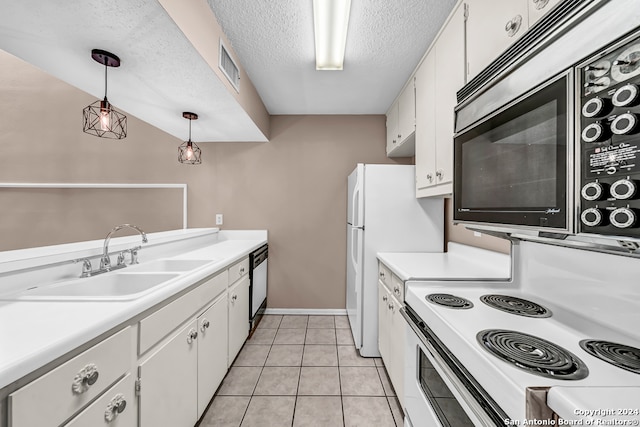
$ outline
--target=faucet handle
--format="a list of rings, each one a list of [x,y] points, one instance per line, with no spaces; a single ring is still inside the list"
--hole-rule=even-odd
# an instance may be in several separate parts
[[[89,277],[91,274],[92,269],[92,265],[90,259],[86,258],[81,261],[83,262],[82,269],[82,273],[80,277]]]

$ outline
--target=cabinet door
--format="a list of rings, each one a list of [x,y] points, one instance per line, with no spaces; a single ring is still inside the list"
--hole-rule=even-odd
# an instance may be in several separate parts
[[[415,139],[416,187],[417,193],[421,189],[435,185],[435,171],[436,167],[435,152],[435,111],[436,107],[435,100],[435,50],[432,49],[421,64],[415,75],[416,105],[416,132]]]
[[[246,340],[248,336],[249,328],[249,277],[246,275],[230,288],[228,296],[229,300],[229,332],[228,340],[229,344],[228,351],[228,366],[230,366]]]
[[[228,343],[228,325],[227,294],[225,291],[198,319],[198,417],[202,415],[215,392],[222,381],[227,371]]]
[[[141,380],[141,386],[139,402],[140,420],[140,425],[144,427],[153,426],[190,426],[195,424],[197,420],[197,339],[197,323],[194,319],[176,333],[152,355],[139,366],[139,376]]]
[[[467,49],[469,80],[475,76],[524,33],[528,27],[528,21],[527,0],[467,0],[469,8],[467,24]]]
[[[413,80],[412,78],[408,85],[404,89],[400,95],[398,102],[398,135],[397,133],[398,143],[401,143],[409,137],[415,132],[415,89]]]
[[[404,404],[404,362],[405,340],[405,328],[406,322],[400,312],[401,304],[393,297],[390,298],[389,310],[390,360],[390,364],[386,366],[395,391],[401,406]]]
[[[453,172],[453,145],[454,123],[454,109],[457,102],[456,93],[465,83],[464,27],[465,23],[465,14],[464,5],[460,3],[440,35],[435,45],[435,78],[437,82],[435,86],[435,98],[438,104],[435,110],[435,140],[436,168],[434,181],[439,185],[452,182]]]
[[[386,151],[388,154],[396,146],[399,141],[397,137],[398,133],[398,103],[394,103],[390,109],[387,114],[386,121],[387,140]]]
[[[528,6],[528,19],[529,27],[533,26],[537,21],[558,3],[561,1],[559,0],[527,0]]]
[[[385,364],[389,363],[390,359],[389,314],[388,306],[389,300],[389,293],[381,280],[378,283],[378,345],[381,356]]]

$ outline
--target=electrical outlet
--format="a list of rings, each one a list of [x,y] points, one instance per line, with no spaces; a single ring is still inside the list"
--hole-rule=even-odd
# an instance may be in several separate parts
[[[483,235],[480,232],[476,231],[474,231],[473,234],[475,237],[480,237]]]
[[[215,224],[218,225],[223,225],[223,214],[216,214],[215,220]]]

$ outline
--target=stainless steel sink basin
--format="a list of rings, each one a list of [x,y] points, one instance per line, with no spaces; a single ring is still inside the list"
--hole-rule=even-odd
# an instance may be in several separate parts
[[[47,301],[124,301],[138,298],[152,291],[157,287],[178,276],[178,273],[135,273],[108,273],[98,276],[74,280],[28,289],[7,299],[23,301],[24,300]]]
[[[199,268],[214,261],[213,259],[205,260],[179,259],[160,259],[144,263],[133,266],[127,267],[130,271],[143,272],[184,272]]]

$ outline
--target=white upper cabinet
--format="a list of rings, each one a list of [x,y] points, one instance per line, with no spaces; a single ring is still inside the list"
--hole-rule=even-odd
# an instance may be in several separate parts
[[[415,147],[416,165],[416,189],[419,194],[422,189],[435,185],[436,158],[435,153],[435,113],[436,109],[435,88],[435,49],[432,49],[423,61],[417,71],[415,76],[416,94],[416,143]]]
[[[468,5],[467,36],[468,76],[469,80],[474,77],[523,34],[528,27],[528,9],[527,2],[532,0],[467,0]]]
[[[415,130],[416,126],[415,91],[413,77],[405,87],[398,98],[389,110],[387,114],[387,153],[388,157],[409,157],[415,155]]]
[[[417,71],[415,76],[416,96],[416,197],[445,196],[452,193],[453,161],[454,108],[456,104],[456,93],[465,83],[464,66],[465,62],[464,37],[465,11],[464,4],[459,4]]]

